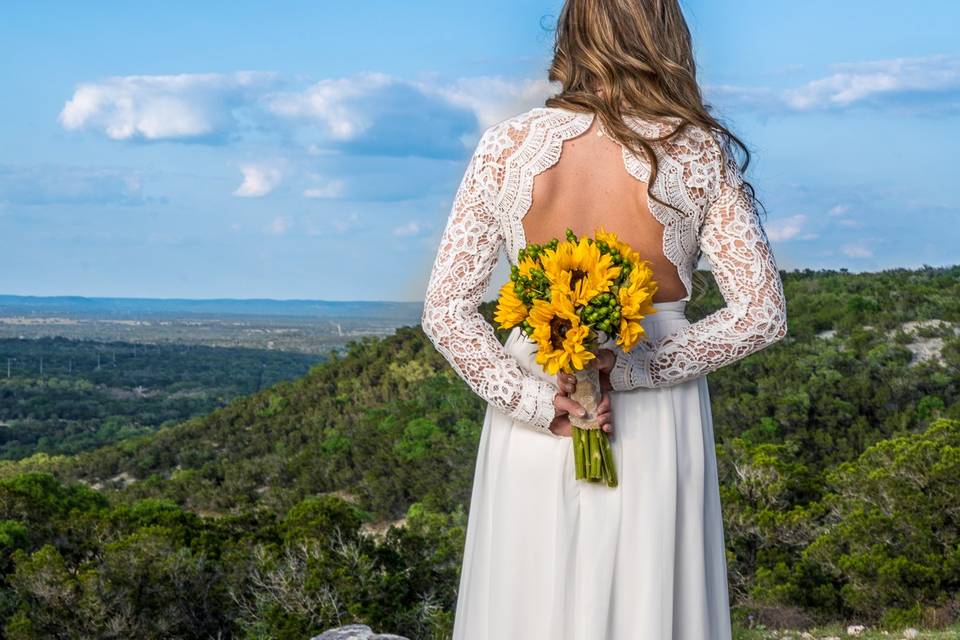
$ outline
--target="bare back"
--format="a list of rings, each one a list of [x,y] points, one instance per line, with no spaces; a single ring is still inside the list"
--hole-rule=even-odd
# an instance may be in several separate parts
[[[658,288],[653,301],[682,303],[691,299],[693,275],[700,256],[707,258],[725,306],[657,340],[640,340],[628,354],[615,346],[618,358],[609,378],[614,391],[660,387],[688,381],[748,355],[786,335],[786,301],[779,271],[756,207],[736,159],[726,152],[720,132],[682,125],[678,118],[647,120],[632,117],[624,121],[647,139],[655,139],[658,169],[652,188],[658,199],[646,199],[652,166],[605,135],[598,137],[594,113],[553,107],[536,107],[485,129],[464,173],[443,232],[425,296],[421,325],[436,347],[477,393],[515,420],[528,422],[548,432],[554,416],[555,384],[529,374],[503,346],[479,310],[502,249],[514,267],[524,246],[562,236],[566,226],[587,237],[600,225],[632,245],[653,266]]]
[[[579,236],[592,236],[597,226],[602,226],[629,244],[652,265],[658,286],[653,302],[673,301],[683,299],[687,292],[674,264],[663,253],[663,227],[650,211],[647,195],[647,183],[639,180],[625,170],[621,145],[607,135],[597,135],[602,130],[596,118],[589,129],[579,136],[564,141],[559,161],[553,166],[536,176],[534,180],[532,205],[522,219],[526,242],[531,243],[544,243],[555,237],[563,238],[567,226]]]

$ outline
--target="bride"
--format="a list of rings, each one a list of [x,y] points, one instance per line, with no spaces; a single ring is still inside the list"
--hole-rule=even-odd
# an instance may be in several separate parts
[[[707,111],[698,86],[689,32],[677,0],[567,0],[559,14],[550,78],[561,90],[541,105],[485,129],[466,169],[441,239],[425,297],[421,326],[435,347],[488,406],[479,442],[453,630],[453,640],[727,640],[731,638],[724,539],[707,374],[782,339],[787,332],[785,300],[779,271],[760,220],[752,186],[743,177],[750,154],[743,143]],[[608,339],[594,361],[602,380],[601,427],[608,431],[620,484],[615,487],[575,479],[569,415],[583,408],[572,400],[573,376],[549,376],[535,360],[535,345],[515,326],[503,345],[477,310],[502,248],[513,265],[521,248],[562,236],[568,226],[579,236],[592,236],[599,225],[617,234],[651,264],[658,287],[653,298],[655,312],[643,318],[644,336],[627,354]],[[694,323],[683,313],[692,293],[692,276],[702,254],[707,258],[726,305]],[[746,157],[742,168],[731,153],[735,144]]]

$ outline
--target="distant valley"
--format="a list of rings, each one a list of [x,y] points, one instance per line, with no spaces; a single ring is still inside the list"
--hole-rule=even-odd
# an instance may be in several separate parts
[[[323,355],[344,347],[349,341],[364,336],[384,336],[392,334],[397,327],[418,324],[423,303],[378,301],[279,300],[267,299],[168,299],[61,296],[51,297],[0,295],[0,338],[31,338],[60,336],[72,339],[157,344],[187,344],[226,347],[245,347]]]

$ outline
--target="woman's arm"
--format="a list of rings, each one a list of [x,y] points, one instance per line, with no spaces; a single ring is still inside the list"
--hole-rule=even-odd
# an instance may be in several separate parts
[[[673,385],[710,372],[744,357],[783,338],[787,332],[786,306],[781,278],[755,205],[745,189],[740,169],[733,158],[723,154],[719,184],[707,208],[700,239],[701,249],[711,262],[713,275],[727,306],[656,341],[639,341],[628,354],[616,348],[616,361],[609,375],[613,389],[622,391],[640,387],[651,388]]]
[[[498,192],[503,173],[501,162],[488,130],[481,139],[470,161],[457,193],[444,231],[426,292],[421,324],[424,331],[436,348],[477,394],[511,417],[546,432],[557,413],[554,402],[558,389],[553,385],[521,369],[516,359],[508,353],[497,339],[492,327],[477,310],[489,282],[504,240],[493,200]]]

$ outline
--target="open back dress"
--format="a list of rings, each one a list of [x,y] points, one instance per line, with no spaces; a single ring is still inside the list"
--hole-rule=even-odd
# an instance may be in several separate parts
[[[717,133],[690,126],[654,146],[659,168],[651,190],[666,205],[646,196],[651,164],[606,134],[595,113],[540,106],[486,128],[465,171],[444,230],[425,296],[421,326],[433,344],[474,391],[488,402],[476,462],[452,640],[729,640],[731,635],[723,527],[707,374],[781,339],[786,333],[785,300],[779,271],[753,201],[747,194],[740,169]],[[610,378],[613,431],[610,439],[619,480],[617,488],[576,479],[571,438],[550,431],[558,382],[535,362],[535,345],[515,326],[503,345],[478,311],[502,248],[513,265],[520,248],[560,237],[568,226],[579,236],[590,236],[602,224],[651,262],[658,287],[653,313],[640,321],[646,332],[627,354],[611,340],[603,345],[617,355]],[[683,314],[692,292],[692,276],[701,254],[707,257],[726,306],[694,323]],[[632,117],[626,123],[649,140],[676,131],[679,119],[648,120]]]

